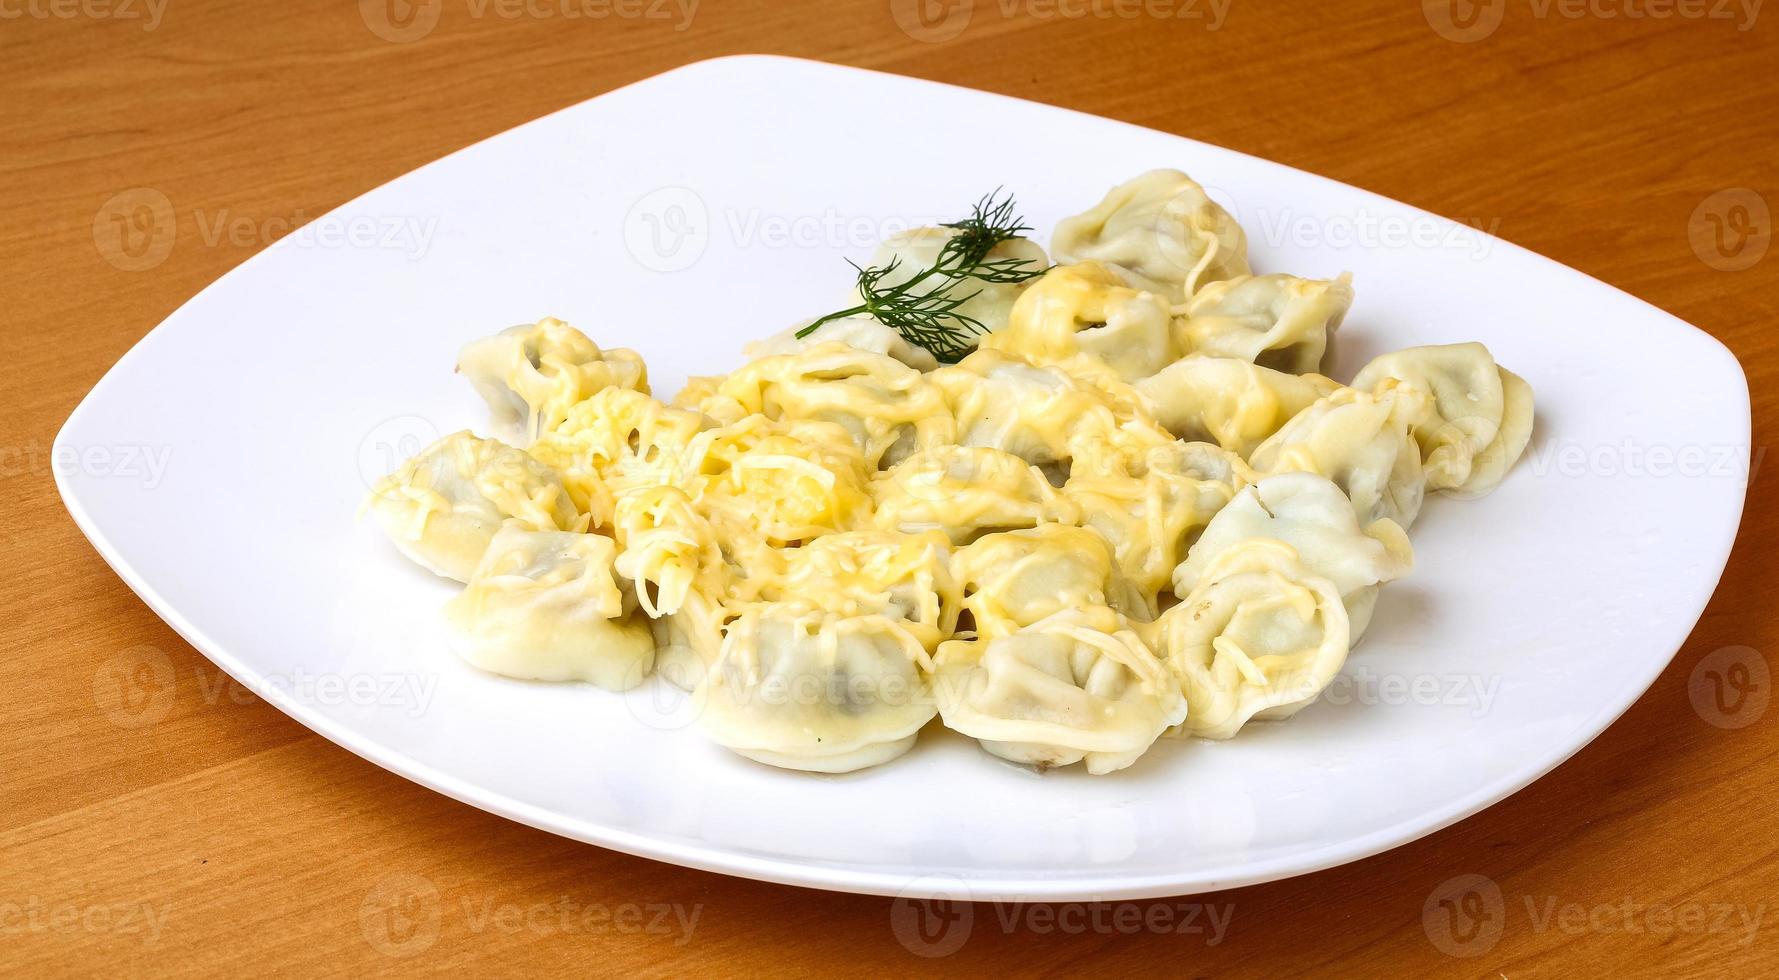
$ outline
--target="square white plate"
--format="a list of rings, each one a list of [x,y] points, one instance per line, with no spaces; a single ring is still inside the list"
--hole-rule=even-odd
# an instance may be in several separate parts
[[[1186,139],[1023,101],[861,70],[749,56],[699,63],[585,102],[454,154],[361,197],[227,274],[147,336],[89,393],[56,440],[57,469],[65,504],[100,552],[157,613],[230,674],[321,734],[393,771],[474,805],[559,834],[675,863],[782,882],[873,893],[1007,899],[1120,898],[1180,894],[1269,880],[1355,860],[1437,830],[1518,790],[1586,744],[1645,691],[1692,629],[1724,567],[1743,504],[1750,429],[1746,380],[1732,354],[1703,332],[1578,272],[1422,211],[1312,175]],[[456,663],[439,642],[437,611],[452,587],[409,565],[354,515],[370,480],[440,433],[486,426],[484,411],[451,367],[458,344],[512,323],[558,314],[605,344],[641,350],[660,393],[738,363],[741,343],[833,306],[851,283],[843,258],[863,259],[885,230],[955,216],[993,187],[1010,189],[1040,236],[1121,180],[1164,165],[1193,173],[1244,222],[1257,269],[1320,276],[1353,270],[1359,299],[1336,342],[1340,378],[1378,351],[1416,344],[1480,339],[1538,392],[1538,430],[1526,458],[1497,493],[1481,501],[1432,500],[1414,531],[1416,574],[1386,590],[1371,632],[1327,697],[1286,724],[1255,726],[1230,743],[1168,742],[1114,777],[1015,768],[934,725],[901,761],[848,777],[810,777],[751,764],[701,740],[672,690],[657,681],[630,695],[494,679]],[[922,126],[919,144],[885,145],[880,118]],[[165,457],[164,474],[118,462],[144,448]]]

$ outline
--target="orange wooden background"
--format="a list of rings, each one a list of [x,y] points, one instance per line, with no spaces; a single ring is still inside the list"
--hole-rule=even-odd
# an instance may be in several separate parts
[[[1713,332],[1742,358],[1753,390],[1757,455],[1779,409],[1766,387],[1779,369],[1779,253],[1766,254],[1779,192],[1779,22],[1779,13],[1716,0],[1363,0],[1317,3],[1216,0],[978,0],[966,25],[957,0],[921,20],[912,0],[707,0],[691,6],[642,0],[290,0],[0,0],[0,356],[9,389],[0,405],[0,519],[7,569],[0,585],[0,973],[66,972],[507,970],[659,974],[1126,970],[1263,975],[1381,970],[1509,977],[1629,970],[1673,974],[1748,973],[1779,961],[1777,715],[1767,710],[1779,581],[1763,557],[1779,519],[1756,477],[1737,551],[1701,624],[1655,687],[1599,740],[1528,790],[1444,832],[1346,868],[1219,894],[1106,908],[973,906],[969,923],[910,940],[908,906],[718,877],[567,842],[460,805],[358,760],[230,684],[121,585],[76,530],[53,489],[49,448],[58,426],[106,368],[175,307],[288,228],[443,154],[570,103],[696,59],[737,52],[783,53],[872,67],[1045,101],[1196,137],[1356,184],[1449,216],[1497,223],[1500,235],[1613,283]],[[120,252],[111,221],[149,189],[171,203],[175,235]],[[1737,689],[1725,708],[1710,697],[1724,679]]]

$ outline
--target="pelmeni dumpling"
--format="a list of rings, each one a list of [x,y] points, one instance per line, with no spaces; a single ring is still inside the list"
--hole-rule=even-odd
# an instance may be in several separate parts
[[[1063,499],[1038,468],[1013,455],[993,449],[943,446],[917,453],[870,481],[876,527],[913,534],[938,529],[954,544],[966,544],[985,532],[1034,527],[1049,521],[1072,523],[1078,518],[1078,508]]]
[[[1368,390],[1388,378],[1422,389],[1432,397],[1432,415],[1415,429],[1415,438],[1421,447],[1428,488],[1463,497],[1479,497],[1493,490],[1523,452],[1532,432],[1533,394],[1524,380],[1498,365],[1484,345],[1475,342],[1410,348],[1377,357],[1355,376],[1353,387]]]
[[[952,442],[954,426],[941,390],[928,381],[928,376],[888,356],[832,342],[795,353],[757,359],[724,378],[697,408],[720,424],[731,424],[756,413],[768,418],[834,422],[848,432],[872,469],[892,465],[918,449]]]
[[[978,639],[1007,635],[1064,610],[1105,605],[1123,611],[1144,608],[1144,604],[1117,575],[1108,546],[1100,535],[1088,529],[1056,524],[1042,524],[1037,527],[985,535],[956,552],[953,561],[954,578],[962,592],[962,605]]]
[[[647,621],[656,647],[656,670],[671,683],[687,691],[694,690],[720,652],[724,627],[734,617],[722,603],[698,590],[689,590],[675,611]]]
[[[1153,618],[1157,593],[1168,587],[1174,569],[1186,555],[1188,544],[1252,477],[1252,471],[1235,455],[1206,443],[1172,442],[1152,449],[1143,460],[1143,469],[1134,473],[1072,473],[1062,492],[1066,499],[1078,505],[1083,525],[1097,532],[1111,546],[1120,576],[1146,598],[1143,619]]]
[[[1354,299],[1349,275],[1332,280],[1314,280],[1275,274],[1237,277],[1207,284],[1191,297],[1176,325],[1182,348],[1195,353],[1236,358],[1292,374],[1318,372],[1331,334],[1338,328]]]
[[[799,353],[822,344],[838,342],[854,348],[891,357],[916,370],[930,371],[939,365],[932,354],[924,348],[911,344],[895,329],[866,314],[861,314],[826,321],[805,337],[796,336],[813,320],[787,329],[766,339],[748,344],[743,349],[749,359]]]
[[[752,414],[732,424],[700,432],[687,451],[692,461],[688,483],[702,512],[720,525],[749,529],[766,544],[778,548],[870,522],[869,467],[846,428],[832,422],[790,419],[775,420]],[[719,536],[729,539],[719,525]]]
[[[1012,454],[1042,468],[1058,485],[1079,446],[1102,441],[1119,426],[1118,414],[1101,389],[1055,366],[1035,366],[1022,358],[996,350],[980,350],[959,364],[934,371],[930,376],[945,395],[956,421],[958,445],[996,449]]]
[[[1153,374],[1185,353],[1176,341],[1168,303],[1159,295],[1126,286],[1121,278],[1103,264],[1092,262],[1054,268],[1033,283],[1014,305],[1006,328],[982,340],[981,348],[1008,352],[1037,365],[1066,364],[1083,355],[1094,358],[1127,383]]]
[[[489,672],[526,680],[589,682],[608,690],[623,691],[639,685],[652,668],[656,650],[647,620],[634,608],[614,574],[615,543],[600,534],[533,530],[516,521],[505,524],[494,537],[464,591],[445,606],[453,650],[466,661]]]
[[[1193,355],[1178,360],[1155,375],[1135,384],[1156,420],[1178,438],[1189,441],[1210,441],[1245,458],[1300,411],[1341,387],[1337,382],[1317,374],[1293,375],[1233,358]]]
[[[930,651],[955,628],[961,597],[951,568],[952,552],[948,538],[936,531],[913,535],[887,531],[856,531],[826,535],[797,548],[784,550],[786,569],[767,590],[768,597],[780,600],[800,600],[841,615],[879,615],[899,623]]]
[[[718,658],[705,675],[698,689],[703,705],[699,726],[712,740],[748,758],[782,768],[831,773],[847,772],[889,761],[911,749],[919,730],[936,714],[928,677],[932,663],[926,650],[904,625],[881,615],[842,616],[799,601],[785,601],[750,607],[729,624]]]
[[[1220,739],[1230,738],[1250,719],[1286,718],[1311,702],[1338,675],[1349,650],[1349,622],[1337,586],[1306,568],[1290,546],[1277,540],[1249,539],[1226,548],[1202,570],[1197,587],[1146,630],[1152,646],[1177,676],[1189,706],[1181,734]]]
[[[460,351],[457,367],[488,404],[498,425],[519,428],[527,442],[556,425],[572,407],[603,388],[616,386],[648,393],[645,363],[636,352],[621,348],[602,350],[584,334],[558,319],[548,317],[534,324],[514,326],[494,336],[471,342]]]
[[[637,487],[617,497],[614,508],[613,533],[622,550],[616,565],[618,572],[636,584],[638,602],[650,617],[657,618],[675,612],[696,588],[720,596],[725,585],[719,574],[723,564],[716,532],[685,491],[675,485]]]
[[[1013,762],[1046,768],[1084,762],[1089,773],[1100,775],[1128,767],[1167,729],[1181,723],[1189,713],[1177,681],[1123,617],[1105,606],[1063,610],[1008,635],[941,644],[934,687],[944,725],[977,740],[990,753]]]
[[[947,268],[961,268],[954,243],[962,229],[946,227],[921,227],[894,234],[883,241],[866,268],[882,269],[894,266],[878,283],[879,290],[910,283],[916,276],[946,257]],[[954,314],[975,322],[986,333],[1005,328],[1012,305],[1028,284],[1024,282],[992,282],[973,277],[950,279],[938,274],[909,287],[909,295],[924,296],[942,291],[948,299],[962,300]],[[1003,271],[1036,274],[1051,264],[1043,248],[1027,238],[1012,238],[996,245],[984,256],[985,263],[1001,263]],[[851,298],[854,303],[863,301],[856,289]]]
[[[1280,540],[1292,547],[1307,570],[1334,583],[1348,612],[1352,644],[1356,644],[1371,619],[1380,585],[1406,576],[1413,568],[1413,552],[1405,531],[1386,517],[1361,528],[1344,493],[1327,479],[1314,473],[1292,472],[1269,476],[1243,489],[1212,518],[1172,576],[1175,593],[1184,600],[1203,579],[1206,571],[1224,552],[1247,540],[1264,539]]]
[[[1059,263],[1098,261],[1114,267],[1130,285],[1160,295],[1172,304],[1184,303],[1206,284],[1250,273],[1244,232],[1234,218],[1207,196],[1202,186],[1177,170],[1153,170],[1113,189],[1091,210],[1058,223],[1051,244]]]
[[[1249,462],[1262,474],[1298,471],[1317,473],[1330,479],[1347,495],[1361,524],[1366,525],[1386,517],[1407,529],[1420,511],[1426,490],[1419,447],[1412,432],[1426,420],[1429,411],[1428,398],[1422,391],[1385,379],[1373,393],[1345,387],[1321,399],[1292,418],[1280,430],[1254,450]]]
[[[588,519],[578,511],[559,473],[522,451],[493,440],[481,439],[466,431],[447,436],[405,463],[374,486],[365,505],[402,553],[438,575],[466,583],[504,521],[514,518],[531,530],[585,531]]]
[[[690,449],[695,436],[707,427],[707,420],[697,412],[667,406],[645,393],[611,386],[575,405],[555,428],[541,436],[527,452],[558,470],[578,506],[591,515],[594,526],[610,525],[615,495],[634,488],[677,484],[685,478],[687,469],[694,464]]]

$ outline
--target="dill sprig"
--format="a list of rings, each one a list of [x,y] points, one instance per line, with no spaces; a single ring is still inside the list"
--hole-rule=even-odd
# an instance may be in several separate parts
[[[883,266],[865,267],[849,262],[857,272],[857,286],[862,302],[856,306],[822,316],[797,332],[797,338],[806,337],[825,323],[864,313],[897,330],[909,343],[925,348],[943,363],[956,363],[973,348],[973,338],[990,332],[988,327],[959,309],[980,293],[980,289],[961,296],[949,296],[950,288],[968,279],[994,284],[1020,284],[1041,275],[1047,269],[1024,259],[987,257],[995,247],[1032,229],[1015,213],[1012,195],[998,200],[999,189],[975,203],[969,217],[942,225],[960,232],[945,242],[934,262],[904,281],[885,284],[902,265],[898,258]]]

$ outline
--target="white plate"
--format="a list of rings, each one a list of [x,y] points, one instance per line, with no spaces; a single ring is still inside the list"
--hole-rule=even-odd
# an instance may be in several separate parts
[[[763,879],[851,891],[1002,899],[1129,898],[1233,887],[1341,864],[1420,837],[1506,797],[1564,760],[1617,718],[1661,672],[1697,620],[1723,568],[1742,509],[1750,432],[1746,381],[1731,353],[1701,331],[1584,275],[1444,219],[1313,175],[1170,135],[1008,98],[853,69],[750,56],[699,63],[583,103],[454,154],[357,199],[226,275],[147,336],[92,390],[57,438],[58,481],[69,510],[100,552],[157,613],[229,673],[317,732],[395,772],[479,807],[573,838],[676,863]],[[460,342],[550,313],[646,355],[659,392],[738,363],[740,343],[832,306],[850,283],[843,257],[862,258],[887,227],[954,216],[995,186],[1011,189],[1040,234],[1139,170],[1179,166],[1208,184],[1247,226],[1257,268],[1322,276],[1352,269],[1360,299],[1337,340],[1339,377],[1385,348],[1478,339],[1537,389],[1539,427],[1528,456],[1496,494],[1479,502],[1434,499],[1414,531],[1416,574],[1386,590],[1371,632],[1329,697],[1283,725],[1255,726],[1230,743],[1167,743],[1116,776],[1033,772],[996,761],[935,724],[903,760],[846,778],[809,777],[750,764],[701,740],[662,684],[625,697],[581,687],[528,685],[480,675],[454,661],[438,642],[437,610],[452,588],[409,565],[354,515],[369,480],[435,434],[486,424],[478,402],[450,367]],[[885,118],[914,142],[884,142]]]

